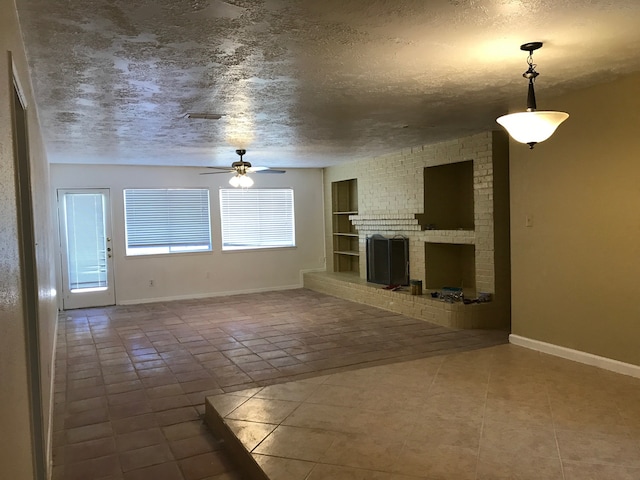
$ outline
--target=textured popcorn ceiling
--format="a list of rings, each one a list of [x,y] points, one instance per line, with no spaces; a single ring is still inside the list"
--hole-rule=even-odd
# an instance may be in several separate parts
[[[554,109],[544,98],[640,69],[640,0],[429,0],[16,0],[28,53],[39,113],[51,162],[178,165],[227,165],[236,159],[235,148],[248,148],[246,159],[256,164],[285,167],[323,166],[384,153],[497,127],[496,116],[525,107],[526,82],[520,75],[526,68],[526,53],[519,50],[520,43],[542,40],[546,45],[533,55],[540,74],[536,86],[539,109]],[[220,120],[183,118],[188,111],[224,114]]]

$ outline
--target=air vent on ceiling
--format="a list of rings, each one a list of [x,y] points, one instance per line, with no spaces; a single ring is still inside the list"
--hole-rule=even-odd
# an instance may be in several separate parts
[[[188,112],[183,116],[184,118],[195,119],[196,119],[218,120],[224,116],[224,114],[213,113],[195,112]]]

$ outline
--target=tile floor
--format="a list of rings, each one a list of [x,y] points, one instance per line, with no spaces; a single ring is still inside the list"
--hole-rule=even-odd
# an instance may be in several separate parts
[[[502,479],[537,480],[640,480],[640,379],[617,374],[509,345],[481,349],[327,375],[276,385],[207,397],[207,422],[214,428],[224,427],[233,432],[270,480],[489,480]]]
[[[53,425],[53,480],[203,480],[229,480],[242,478],[202,421],[205,397],[370,366],[477,349],[506,342],[505,332],[457,331],[304,289],[237,296],[69,311],[61,313],[58,328]],[[404,395],[394,402],[410,401],[412,397]]]

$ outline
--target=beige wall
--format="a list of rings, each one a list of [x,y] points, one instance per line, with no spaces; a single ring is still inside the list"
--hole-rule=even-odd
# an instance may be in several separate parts
[[[294,191],[296,234],[296,248],[222,252],[218,188],[228,188],[229,175],[199,175],[204,169],[185,167],[102,166],[54,164],[50,167],[53,190],[60,188],[110,188],[111,203],[116,303],[120,304],[207,296],[300,287],[302,283],[301,270],[324,269],[322,170],[318,169],[289,169],[284,175],[254,175],[255,188],[291,187]],[[213,252],[129,257],[125,256],[125,244],[123,188],[164,188],[168,187],[209,188]],[[149,287],[149,280],[154,280],[154,287]],[[52,202],[55,195],[52,191]]]
[[[553,99],[540,99],[546,108],[570,112],[570,117],[549,140],[530,150],[524,145],[513,142],[510,147],[511,196],[512,306],[512,333],[522,336],[633,364],[640,365],[640,144],[640,73]],[[527,215],[532,219],[532,227],[524,226]]]
[[[38,302],[42,397],[45,430],[48,430],[52,402],[51,389],[51,373],[55,340],[56,310],[53,259],[53,234],[48,199],[48,166],[38,127],[38,121],[13,0],[0,0],[0,79],[0,478],[15,479],[32,478],[33,470],[32,464],[26,354],[25,349],[25,323],[21,282],[23,273],[21,268],[17,218],[13,131],[11,108],[13,91],[12,86],[10,53],[27,103],[31,164],[32,190],[34,209],[38,287]]]

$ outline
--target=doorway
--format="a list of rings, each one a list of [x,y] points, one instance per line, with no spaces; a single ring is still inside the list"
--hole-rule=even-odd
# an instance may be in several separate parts
[[[108,189],[61,189],[57,190],[62,262],[62,297],[64,310],[111,305],[115,305],[115,295],[112,254],[110,202]]]

